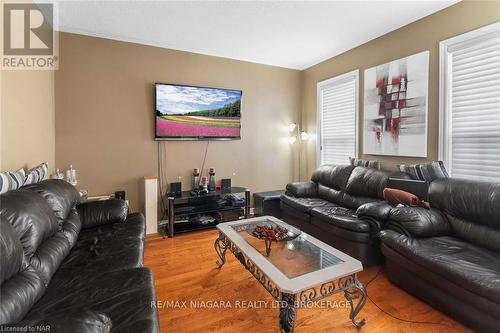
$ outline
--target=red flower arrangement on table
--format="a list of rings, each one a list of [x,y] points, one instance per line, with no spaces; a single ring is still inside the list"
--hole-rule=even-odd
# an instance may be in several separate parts
[[[253,231],[252,235],[260,239],[265,240],[266,256],[269,256],[271,249],[271,241],[282,241],[288,237],[288,231],[286,228],[276,225],[257,225]]]

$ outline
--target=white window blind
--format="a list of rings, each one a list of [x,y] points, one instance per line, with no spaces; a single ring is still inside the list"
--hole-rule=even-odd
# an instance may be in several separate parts
[[[492,181],[500,181],[500,25],[497,24],[465,34],[444,42],[441,49],[444,53],[445,59],[441,62],[444,67],[443,89],[444,100],[443,115],[443,133],[440,153],[452,177]]]
[[[318,83],[318,128],[319,132],[318,149],[318,161],[319,165],[328,164],[345,164],[349,163],[348,157],[357,157],[358,107],[358,70]]]

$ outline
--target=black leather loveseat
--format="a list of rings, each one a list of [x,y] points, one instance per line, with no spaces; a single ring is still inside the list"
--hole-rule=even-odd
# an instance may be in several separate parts
[[[48,180],[3,194],[0,198],[0,317],[1,331],[100,332],[159,332],[157,310],[152,306],[156,299],[152,272],[143,266],[143,249],[145,230],[144,217],[140,214],[127,214],[128,208],[123,200],[110,200],[78,204],[79,196],[74,187],[62,180]]]
[[[380,262],[382,257],[380,251],[378,236],[381,226],[378,220],[379,214],[382,219],[391,207],[383,199],[383,192],[389,177],[407,178],[406,174],[389,172],[368,168],[349,165],[323,165],[314,172],[309,182],[303,182],[291,183],[287,185],[285,194],[281,196],[281,204],[282,216],[285,221],[344,252],[360,260],[364,266],[369,266]]]
[[[387,230],[381,231],[382,251],[386,258],[386,271],[390,281],[460,321],[480,332],[500,332],[500,183],[479,182],[449,178],[435,180],[430,185],[429,192],[430,210],[418,207],[404,207],[391,209],[387,217]]]

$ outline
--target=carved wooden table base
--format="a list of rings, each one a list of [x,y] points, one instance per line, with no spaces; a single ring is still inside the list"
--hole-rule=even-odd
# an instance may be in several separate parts
[[[288,333],[293,333],[295,329],[295,323],[297,319],[297,309],[305,304],[315,302],[324,298],[335,294],[339,292],[343,292],[346,299],[349,303],[351,308],[349,318],[357,328],[361,328],[366,322],[364,318],[356,321],[356,317],[366,303],[367,293],[362,283],[357,279],[357,275],[353,274],[321,284],[294,294],[282,292],[275,283],[268,278],[249,258],[245,256],[233,242],[221,232],[215,242],[214,246],[219,258],[216,263],[219,269],[226,263],[226,251],[229,249],[242,264],[264,287],[280,305],[279,321],[281,332]]]

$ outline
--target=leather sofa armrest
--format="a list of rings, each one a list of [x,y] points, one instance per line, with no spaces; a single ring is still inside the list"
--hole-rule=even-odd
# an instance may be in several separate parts
[[[356,211],[356,215],[360,218],[368,217],[376,219],[382,222],[387,220],[393,207],[386,202],[371,202],[362,205],[358,207]]]
[[[307,181],[309,182],[296,182],[287,184],[285,194],[290,196],[297,197],[317,197],[318,191],[318,189],[317,184],[311,181]]]
[[[86,202],[78,205],[77,209],[82,221],[82,228],[88,228],[110,223],[123,222],[126,220],[128,212],[128,206],[124,200],[116,199]]]
[[[386,202],[372,202],[361,205],[356,211],[358,218],[370,224],[371,233],[370,231],[371,237],[377,238],[380,231],[385,228],[385,222],[389,216],[390,212],[393,207]]]
[[[0,326],[0,330],[3,332],[67,332],[80,333],[108,333],[111,331],[112,323],[109,317],[105,314],[93,311],[85,311],[80,313],[62,314],[44,317],[43,319],[32,319],[24,320],[15,324],[5,324]]]
[[[387,227],[411,237],[416,238],[420,238],[440,236],[449,235],[451,231],[450,225],[446,218],[439,210],[433,209],[428,209],[421,207],[396,207],[391,209],[387,223]]]

